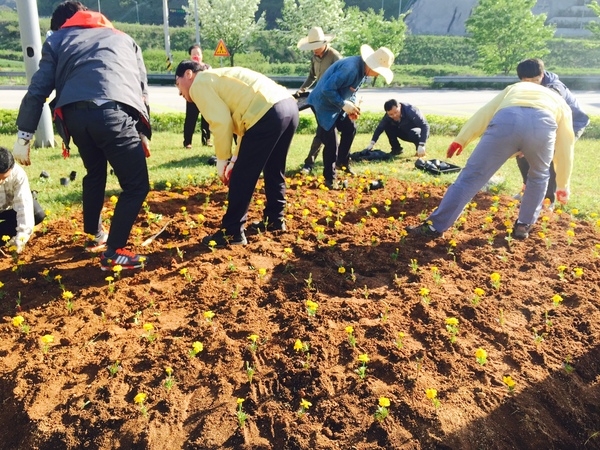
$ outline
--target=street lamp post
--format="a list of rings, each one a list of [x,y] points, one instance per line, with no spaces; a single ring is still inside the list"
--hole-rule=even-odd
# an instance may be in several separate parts
[[[101,13],[101,5],[100,0],[98,0],[98,12]]]
[[[138,2],[135,0],[134,1],[136,8],[136,12],[137,22],[139,25],[140,21],[139,16],[139,11]]]
[[[398,18],[399,20],[402,12],[402,0],[399,0],[399,9]]]

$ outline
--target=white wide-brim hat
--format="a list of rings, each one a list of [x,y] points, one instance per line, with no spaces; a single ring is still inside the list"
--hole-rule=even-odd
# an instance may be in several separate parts
[[[326,34],[325,35],[321,27],[314,27],[309,30],[307,37],[300,39],[297,45],[298,49],[306,51],[310,50],[314,50],[319,48],[323,46],[329,42],[334,38],[334,35]]]
[[[371,69],[376,72],[384,78],[388,85],[393,79],[393,71],[390,69],[394,61],[394,55],[388,48],[382,47],[375,51],[367,44],[361,46],[361,56],[366,65]]]

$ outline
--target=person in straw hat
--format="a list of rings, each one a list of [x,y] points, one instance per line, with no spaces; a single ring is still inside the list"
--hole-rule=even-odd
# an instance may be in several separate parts
[[[325,179],[325,185],[331,189],[336,188],[336,159],[340,167],[340,162],[347,167],[351,143],[346,147],[341,147],[338,155],[338,144],[336,130],[336,126],[344,120],[346,115],[353,121],[359,117],[361,111],[354,101],[356,93],[367,77],[376,77],[381,75],[388,84],[393,80],[393,73],[390,69],[394,60],[394,55],[387,47],[381,47],[375,51],[368,45],[361,45],[361,56],[353,56],[339,60],[328,68],[308,97],[307,102],[314,110],[318,122],[317,133],[324,145],[323,159],[324,163],[323,175]]]
[[[308,89],[314,86],[329,67],[337,61],[342,59],[342,55],[335,49],[329,45],[334,35],[324,33],[321,27],[314,27],[309,30],[307,37],[300,39],[297,45],[298,49],[305,51],[312,51],[313,53],[308,77],[294,95],[297,98]],[[320,138],[315,135],[308,155],[305,160],[301,172],[306,175],[311,172],[322,145]],[[343,146],[348,140],[351,144],[357,129],[349,119],[347,126],[340,130],[342,134],[340,146]]]

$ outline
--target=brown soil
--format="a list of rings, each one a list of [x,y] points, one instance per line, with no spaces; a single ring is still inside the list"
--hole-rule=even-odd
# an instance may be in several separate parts
[[[549,249],[540,235],[541,221],[528,241],[507,241],[505,219],[511,224],[517,214],[509,198],[500,198],[498,213],[489,212],[494,200],[490,194],[478,194],[476,207],[468,209],[465,225],[432,242],[402,235],[401,230],[435,207],[446,189],[433,184],[411,185],[389,179],[382,190],[367,191],[370,179],[352,180],[347,191],[326,191],[297,178],[290,180],[288,233],[249,235],[249,246],[213,251],[198,242],[218,228],[227,191],[217,184],[150,192],[148,206],[155,219],[142,211],[132,235],[133,250],[150,254],[146,270],[122,272],[111,293],[97,259],[82,251],[81,213],[51,220],[29,245],[17,267],[8,256],[0,262],[3,299],[0,332],[0,449],[499,449],[600,449],[600,341],[598,223],[573,211],[546,212]],[[390,398],[389,416],[379,423],[374,417],[380,396]],[[174,220],[148,248],[138,245],[170,219]],[[451,317],[459,320],[456,342],[451,343],[445,320]],[[361,353],[369,355],[364,381],[356,374]],[[236,413],[238,397],[248,418],[240,429]],[[260,218],[260,189],[249,214],[252,220]],[[31,330],[26,334],[11,322],[20,313]],[[293,350],[296,339],[309,345],[308,367],[304,352]],[[478,347],[487,350],[487,363],[481,366],[474,357]],[[166,367],[173,368],[174,386],[165,389]],[[44,354],[40,338],[48,333],[55,338]],[[63,288],[74,294],[70,313],[62,296]],[[306,300],[319,304],[314,318],[307,315]],[[357,346],[350,346],[345,328],[352,325]],[[303,416],[298,414],[302,398],[313,404]],[[474,288],[486,291],[479,304],[473,304]],[[189,353],[196,340],[205,348],[193,358]],[[499,288],[492,288],[490,274],[501,274]],[[502,379],[509,374],[516,384],[512,393]],[[320,241],[311,221],[326,228]],[[256,351],[251,351],[249,335],[258,334]],[[425,393],[436,388],[439,407]],[[138,393],[148,394],[143,405],[133,402]],[[421,296],[420,288],[430,289],[428,304]],[[558,307],[551,300],[557,293],[564,299]],[[214,311],[212,322],[205,320],[204,311]],[[248,383],[247,364],[256,371]],[[574,276],[574,268],[584,269],[581,277]],[[416,260],[419,269],[411,270],[411,260]],[[189,281],[180,270],[188,269]],[[201,225],[197,214],[207,218]],[[559,278],[560,265],[567,267]]]

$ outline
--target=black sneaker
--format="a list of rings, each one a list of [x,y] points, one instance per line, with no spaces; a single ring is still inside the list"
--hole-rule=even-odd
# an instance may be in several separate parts
[[[300,172],[303,175],[310,175],[312,171],[313,167],[305,164],[301,169]]]
[[[108,233],[102,231],[93,238],[91,234],[86,241],[84,246],[86,251],[95,253],[106,250],[106,244],[108,237]]]
[[[403,150],[400,146],[400,148],[392,148],[390,154],[390,155],[395,156],[397,156],[403,154]]]
[[[225,247],[231,245],[247,245],[247,240],[245,235],[243,232],[233,235],[228,235],[222,230],[218,230],[215,234],[207,236],[202,239],[202,243],[207,246],[213,248],[220,248]]]
[[[513,230],[513,237],[516,239],[523,240],[528,238],[529,237],[529,233],[532,227],[532,225],[523,223],[515,222]]]
[[[266,219],[264,220],[251,223],[248,227],[248,230],[259,232],[283,232],[287,230],[285,222],[281,220],[277,220],[270,222]]]
[[[116,250],[114,255],[108,257],[104,252],[102,255],[100,260],[101,268],[104,271],[113,270],[115,266],[121,266],[122,270],[142,268],[147,264],[148,260],[147,256],[136,254],[123,248]]]
[[[433,229],[428,223],[424,222],[418,225],[406,227],[405,229],[409,235],[410,234],[416,236],[431,238],[436,238],[442,236],[443,233]]]

